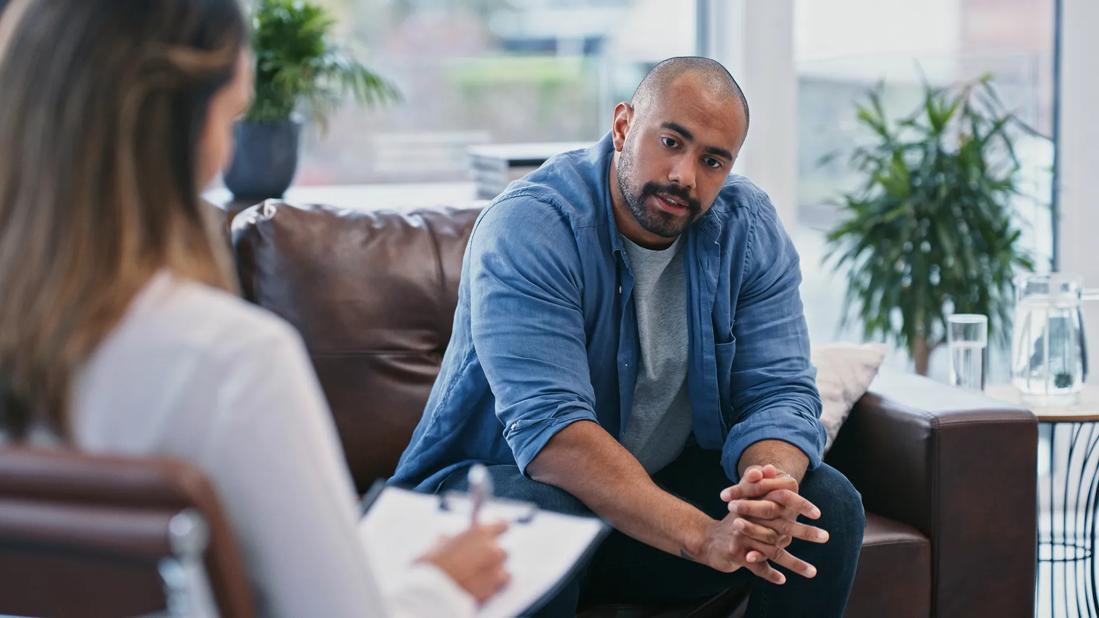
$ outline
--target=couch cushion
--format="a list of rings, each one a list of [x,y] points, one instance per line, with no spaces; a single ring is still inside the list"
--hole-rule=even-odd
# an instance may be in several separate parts
[[[845,616],[860,617],[888,616],[892,618],[927,617],[931,615],[931,549],[929,539],[913,527],[868,512],[864,541],[853,589]]]
[[[824,453],[829,450],[854,405],[865,393],[875,376],[888,350],[884,344],[876,343],[859,344],[847,342],[834,342],[826,344],[812,346],[811,362],[817,369],[816,383],[822,402],[821,423],[825,428],[827,437]]]
[[[244,296],[289,321],[303,336],[331,408],[355,483],[364,492],[375,479],[390,475],[422,413],[450,337],[463,252],[473,224],[483,205],[400,212],[383,210],[349,211],[317,206],[294,206],[270,199],[239,214],[232,225],[234,251]]]

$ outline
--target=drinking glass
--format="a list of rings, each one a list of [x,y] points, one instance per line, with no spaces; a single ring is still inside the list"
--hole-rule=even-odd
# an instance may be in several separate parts
[[[987,346],[987,316],[979,314],[954,314],[948,317],[948,346],[950,350],[950,363],[949,380],[952,385],[962,388],[981,391],[984,385],[984,353]]]

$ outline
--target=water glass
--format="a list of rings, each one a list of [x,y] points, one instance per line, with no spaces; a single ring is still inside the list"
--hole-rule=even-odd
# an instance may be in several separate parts
[[[979,314],[954,314],[948,317],[948,346],[950,350],[950,365],[949,378],[950,384],[962,388],[981,391],[984,385],[984,353],[987,346],[987,316]]]

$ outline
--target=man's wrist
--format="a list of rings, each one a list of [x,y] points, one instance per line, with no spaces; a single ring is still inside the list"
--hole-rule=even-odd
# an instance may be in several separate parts
[[[747,469],[754,465],[764,466],[770,464],[792,477],[800,484],[808,467],[809,459],[799,448],[787,442],[779,440],[762,440],[751,445],[743,452],[738,463],[738,473],[741,477]]]
[[[711,535],[711,530],[719,523],[703,513],[699,512],[699,517],[694,520],[692,524],[683,528],[685,533],[681,540],[680,557],[701,563],[705,550],[706,544]]]

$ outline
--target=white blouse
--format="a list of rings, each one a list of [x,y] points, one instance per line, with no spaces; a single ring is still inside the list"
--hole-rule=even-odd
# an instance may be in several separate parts
[[[230,294],[162,272],[136,297],[124,318],[93,354],[76,378],[72,411],[75,442],[86,451],[117,454],[175,456],[197,465],[213,482],[241,548],[261,616],[315,616],[470,616],[476,611],[475,600],[434,565],[418,564],[407,569],[407,579],[397,593],[383,598],[370,572],[367,554],[357,535],[357,503],[330,414],[299,335],[281,319]]]

